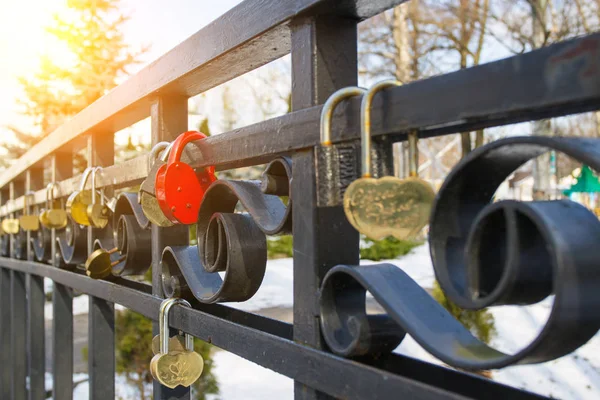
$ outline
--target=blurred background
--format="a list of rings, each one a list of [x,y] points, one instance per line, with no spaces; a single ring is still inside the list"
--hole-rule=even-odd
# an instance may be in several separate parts
[[[34,0],[17,2],[0,0],[0,170],[8,167],[36,143],[81,110],[240,2],[236,0],[206,1],[182,0]],[[414,0],[359,24],[359,84],[366,87],[382,79],[395,78],[404,84],[498,60],[598,30],[600,26],[600,0]],[[404,269],[482,339],[508,352],[524,346],[540,331],[552,304],[552,298],[530,307],[502,307],[475,312],[462,311],[448,302],[435,283],[425,233],[418,242],[361,240],[361,257],[364,263],[388,259]],[[290,112],[291,67],[287,56],[188,100],[189,127],[214,135]],[[419,174],[438,188],[454,165],[473,148],[502,137],[528,135],[600,137],[600,113],[589,113],[429,139],[419,141]],[[496,199],[542,199],[573,198],[598,214],[598,174],[561,154],[549,153],[520,168],[497,190]],[[600,343],[597,337],[572,355],[540,366],[512,367],[484,375],[508,384],[558,398],[589,399],[600,397]],[[293,399],[293,381],[197,340],[196,348],[202,352],[208,362],[201,380],[195,387],[194,398],[251,399]],[[146,368],[150,359],[151,321],[121,308],[117,317],[117,392],[120,398],[151,399],[151,378]],[[292,322],[292,238],[286,236],[269,239],[269,262],[263,287],[251,301],[231,306]],[[75,338],[76,399],[87,397],[87,295],[74,300]],[[127,160],[150,150],[150,120],[144,120],[115,134],[116,162]],[[408,338],[396,351],[438,363]],[[243,179],[256,178],[262,169],[253,167],[223,172],[222,176]],[[395,144],[396,174],[403,175],[407,149]],[[82,171],[85,161],[83,152],[77,156],[74,168]],[[47,325],[52,326],[52,307],[46,307]]]

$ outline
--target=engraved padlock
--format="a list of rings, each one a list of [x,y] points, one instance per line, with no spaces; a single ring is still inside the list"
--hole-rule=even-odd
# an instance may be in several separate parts
[[[66,204],[66,211],[74,222],[80,225],[91,226],[87,211],[88,207],[92,202],[93,197],[91,190],[85,190],[85,186],[88,179],[92,172],[93,168],[87,167],[82,175],[81,182],[78,190],[74,191],[68,198]]]
[[[179,298],[170,298],[162,301],[159,311],[159,332],[160,342],[159,353],[152,358],[150,365],[150,371],[155,380],[172,389],[178,386],[190,387],[201,375],[204,363],[202,356],[194,351],[193,337],[186,333],[185,338],[186,346],[184,351],[172,351],[169,347],[170,343],[169,332],[169,324],[168,317],[170,309],[176,304],[183,305],[190,307],[188,302]]]
[[[346,87],[335,92],[326,101],[322,109],[320,123],[320,145],[315,147],[317,191],[317,207],[328,207],[341,205],[345,190],[358,175],[357,150],[355,143],[343,144],[333,144],[331,138],[331,119],[336,106],[342,101],[350,97],[363,95],[367,90],[359,87]]]
[[[400,85],[400,82],[393,81],[384,81],[374,85],[365,95],[362,100],[361,109],[362,177],[353,182],[347,189],[344,196],[344,210],[349,221],[359,232],[372,239],[379,240],[389,236],[402,240],[412,238],[417,235],[428,222],[435,195],[433,188],[426,182],[418,177],[417,133],[412,131],[409,135],[410,169],[410,177],[402,179],[392,176],[387,176],[376,179],[372,177],[371,168],[371,152],[370,111],[372,100],[376,93],[388,87]]]
[[[189,165],[181,161],[183,150],[188,143],[206,138],[204,134],[194,131],[188,131],[178,136],[174,142],[166,164],[161,166],[157,173],[155,187],[157,200],[163,213],[170,222],[189,225],[197,222],[200,206],[205,193],[209,186],[217,179],[214,172],[214,166],[209,166],[201,169],[197,172]]]
[[[175,225],[164,215],[156,198],[155,184],[158,171],[161,166],[166,164],[166,160],[173,143],[165,142],[158,142],[152,149],[150,153],[150,161],[152,164],[147,177],[142,183],[138,195],[138,201],[142,208],[143,213],[151,223],[161,227],[169,227]]]
[[[46,209],[40,214],[39,219],[40,223],[45,227],[49,229],[62,229],[66,227],[68,223],[68,216],[65,210],[55,200],[54,190],[60,186],[55,182],[50,182],[46,188]]]
[[[92,199],[91,204],[89,204],[86,210],[87,216],[91,226],[95,228],[104,228],[108,224],[111,214],[111,210],[105,203],[104,187],[99,195],[97,191],[96,182],[97,172],[103,169],[100,167],[94,167],[91,173]],[[98,196],[100,196],[100,201],[98,204]]]
[[[24,196],[24,204],[23,215],[19,217],[19,227],[25,231],[35,231],[39,230],[39,220],[38,216],[30,214],[29,203],[29,199],[35,196],[35,192],[29,190]]]

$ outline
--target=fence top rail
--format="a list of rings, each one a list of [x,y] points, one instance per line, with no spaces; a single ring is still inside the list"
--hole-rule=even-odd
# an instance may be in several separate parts
[[[50,154],[67,148],[76,139],[87,132],[104,132],[111,133],[127,127],[149,116],[151,104],[157,96],[184,96],[189,98],[288,54],[291,47],[290,21],[295,18],[320,14],[325,12],[360,20],[373,16],[404,0],[358,0],[348,1],[326,0],[245,0],[206,26],[85,109],[57,129],[31,149],[10,167],[0,175],[0,190],[23,174],[27,169],[43,161]]]
[[[564,68],[549,81],[545,73],[549,64],[557,68],[556,61],[562,54],[585,43],[594,43],[588,50],[593,53],[600,45],[600,33],[557,44],[525,54],[386,90],[385,102],[382,98],[375,99],[372,109],[373,121],[372,136],[392,135],[391,140],[405,139],[398,136],[410,130],[419,130],[419,137],[427,137],[594,110],[600,106],[600,86],[571,68]],[[244,127],[205,139],[201,148],[189,146],[185,153],[193,167],[216,165],[218,170],[267,162],[279,154],[314,146],[319,143],[319,124],[321,105]],[[118,188],[139,184],[147,175],[149,167],[148,154],[103,169],[97,180],[97,187],[111,186]],[[334,115],[332,133],[334,142],[358,139],[360,134],[359,113],[360,99],[353,99],[339,106]],[[59,182],[59,197],[65,197],[78,187],[81,177],[76,176]],[[24,201],[22,196],[0,207],[0,217],[24,208]],[[46,189],[37,191],[28,204],[44,204],[46,200]],[[432,114],[430,101],[432,92],[437,95],[436,112]],[[480,91],[482,80],[487,82],[486,91]],[[520,89],[527,85],[533,89],[525,91]],[[565,66],[571,61],[564,60]],[[86,187],[92,187],[89,181]],[[560,81],[561,85],[553,84]]]

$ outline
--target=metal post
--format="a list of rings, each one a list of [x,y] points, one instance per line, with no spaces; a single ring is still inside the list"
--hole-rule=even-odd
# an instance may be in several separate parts
[[[88,372],[90,381],[89,388],[89,398],[94,400],[115,398],[115,334],[114,325],[115,317],[114,304],[93,296],[89,296],[88,333]],[[114,133],[93,133],[88,136],[87,151],[88,167],[109,166],[114,164]],[[88,227],[88,254],[92,253],[94,241],[100,234],[96,228]],[[113,234],[110,232],[103,232],[103,234]]]
[[[26,335],[27,308],[26,306],[27,302],[25,290],[25,277],[22,272],[12,271],[11,284],[10,290],[11,294],[11,368],[12,375],[11,382],[11,398],[15,400],[26,399],[26,343],[25,339]],[[24,182],[13,182],[10,183],[10,199],[13,200],[24,194]],[[15,236],[13,235],[11,246],[11,257],[15,258]]]
[[[45,320],[44,309],[45,303],[44,282],[44,278],[36,275],[26,274],[26,285],[28,296],[28,322],[27,326],[28,342],[28,361],[29,391],[28,395],[30,400],[45,399],[46,395],[45,388]],[[38,190],[43,188],[43,174],[44,170],[41,168],[32,168],[27,171],[26,178],[26,192],[33,190]],[[37,232],[28,232],[27,239],[27,259],[34,262],[34,254],[31,242],[33,236]]]
[[[151,113],[152,145],[162,141],[171,141],[188,129],[188,117],[187,98],[183,96],[164,97],[162,96],[155,99],[151,107]],[[154,296],[164,298],[162,287],[162,277],[160,264],[163,247],[170,245],[189,245],[189,232],[187,226],[177,226],[169,228],[161,228],[152,224],[152,291]],[[154,381],[153,390],[155,400],[177,399],[190,400],[190,389],[179,386],[174,389],[170,389]],[[153,325],[153,333],[158,334],[158,324],[156,321]]]
[[[52,362],[53,384],[53,400],[71,400],[73,396],[73,321],[72,300],[73,296],[72,289],[66,286],[53,282],[53,316],[52,339]],[[60,152],[52,155],[51,162],[51,181],[56,182],[72,177],[73,172],[73,160],[71,152]],[[59,251],[56,241],[56,230],[52,228],[52,244],[53,266],[58,268],[59,264],[57,252]]]
[[[296,152],[293,156],[293,183],[292,192],[303,194],[294,198],[293,218],[294,258],[294,340],[311,347],[322,348],[317,301],[321,280],[328,269],[339,263],[354,265],[359,262],[359,236],[346,220],[342,207],[316,208],[316,195],[315,159],[313,149]],[[294,111],[324,103],[329,95],[337,89],[357,83],[357,21],[323,16],[294,21],[292,29],[292,106]],[[324,399],[328,396],[296,381],[295,399]]]

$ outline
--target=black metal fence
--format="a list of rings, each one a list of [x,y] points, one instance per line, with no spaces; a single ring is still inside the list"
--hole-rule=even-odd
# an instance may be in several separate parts
[[[164,290],[195,300],[192,309],[177,307],[172,314],[172,326],[295,380],[296,399],[339,398],[533,398],[537,396],[483,378],[384,351],[409,333],[434,355],[453,366],[476,369],[552,359],[577,348],[598,330],[593,290],[597,278],[580,252],[593,246],[599,230],[583,210],[568,204],[540,205],[536,203],[497,207],[520,226],[506,224],[509,239],[487,232],[497,210],[486,208],[495,189],[515,167],[549,149],[562,151],[600,169],[598,144],[593,140],[529,138],[504,141],[473,152],[452,174],[439,193],[431,224],[431,243],[438,280],[451,298],[467,308],[495,304],[526,304],[555,293],[555,307],[550,322],[535,343],[512,358],[482,345],[462,329],[442,317],[430,298],[397,270],[384,265],[368,270],[352,267],[359,264],[359,236],[345,218],[341,205],[317,207],[319,173],[327,173],[317,158],[321,105],[336,89],[357,84],[357,23],[403,2],[399,0],[246,0],[160,58],[52,133],[0,176],[1,217],[22,215],[25,192],[34,191],[30,205],[42,208],[46,201],[44,174],[48,167],[62,197],[78,187],[80,176],[72,177],[73,152],[86,146],[88,165],[104,167],[97,184],[108,191],[139,184],[148,175],[150,156],[142,156],[114,166],[114,133],[150,115],[153,143],[172,140],[187,129],[187,99],[283,56],[292,53],[292,113],[212,137],[186,152],[193,167],[213,165],[222,170],[271,162],[271,175],[284,186],[244,198],[244,183],[221,183],[207,199],[208,219],[221,214],[227,261],[214,267],[237,277],[247,271],[251,284],[242,279],[222,290],[219,296],[204,297],[196,291],[198,285],[210,291],[221,284],[205,281],[207,260],[188,244],[188,227],[157,228],[144,222],[134,199],[120,196],[117,215],[126,215],[123,231],[132,228],[133,236],[117,231],[118,220],[102,230],[71,225],[68,229],[2,235],[0,268],[0,399],[44,399],[45,345],[53,347],[54,400],[73,398],[73,289],[89,295],[89,372],[91,400],[115,397],[114,304],[120,304],[156,321]],[[373,134],[381,172],[390,166],[392,143],[406,140],[409,131],[422,138],[594,110],[600,107],[600,35],[590,35],[512,58],[386,90],[373,104]],[[212,303],[236,298],[244,285],[256,285],[261,266],[246,258],[236,260],[234,254],[260,251],[260,236],[291,229],[294,239],[294,321],[293,325]],[[118,275],[96,281],[77,268],[95,247],[111,248],[117,244],[131,264],[151,255],[152,287]],[[358,144],[360,99],[354,98],[340,105],[333,118],[332,133],[335,147]],[[481,256],[474,262],[487,278],[480,281],[480,292],[489,294],[474,302],[468,301],[464,246]],[[52,344],[44,343],[44,276],[54,281]],[[231,222],[229,206],[213,201],[216,196],[228,203],[242,201],[251,215],[243,221]],[[384,317],[364,314],[364,290],[371,292],[388,313]],[[498,254],[484,245],[491,237],[508,250],[506,267],[485,254]],[[155,398],[189,398],[189,389],[170,390],[155,384]],[[273,205],[271,196],[289,193],[294,209]],[[518,251],[523,233],[533,238],[526,257]],[[234,235],[258,228],[248,238]],[[114,243],[124,234],[129,244]],[[481,209],[483,221],[473,219]],[[199,226],[210,230],[205,219]]]

